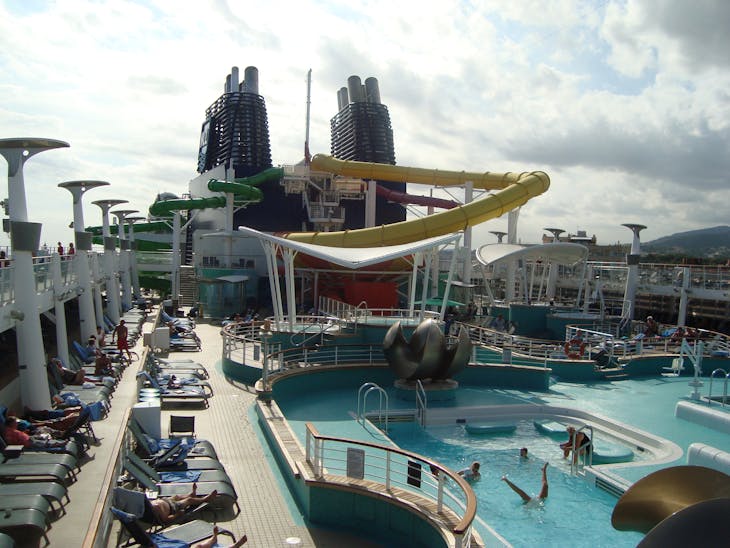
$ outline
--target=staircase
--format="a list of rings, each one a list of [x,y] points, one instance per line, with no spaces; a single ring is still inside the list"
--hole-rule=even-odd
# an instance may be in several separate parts
[[[180,268],[180,299],[179,306],[194,306],[198,301],[198,287],[195,272],[195,266],[181,265]]]

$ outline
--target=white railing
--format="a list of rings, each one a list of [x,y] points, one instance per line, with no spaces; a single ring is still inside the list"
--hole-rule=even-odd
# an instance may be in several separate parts
[[[413,503],[419,497],[424,498],[423,511],[433,503],[436,507],[436,513],[429,512],[429,518],[449,529],[454,538],[454,548],[465,548],[471,546],[472,524],[476,517],[476,498],[472,489],[460,475],[421,455],[393,447],[362,441],[320,435],[311,423],[306,423],[306,459],[318,480],[334,482],[346,482],[348,478],[366,480],[372,484],[374,490],[388,492],[392,497],[394,490],[401,490],[404,495],[409,494],[409,502]]]
[[[320,296],[319,303],[318,313],[324,315],[335,316],[341,319],[362,324],[367,324],[372,319],[384,317],[409,319],[411,320],[420,319],[439,319],[441,312],[429,311],[425,311],[422,318],[419,309],[414,312],[415,316],[411,314],[409,309],[395,308],[369,308],[364,300],[356,306],[334,299]]]

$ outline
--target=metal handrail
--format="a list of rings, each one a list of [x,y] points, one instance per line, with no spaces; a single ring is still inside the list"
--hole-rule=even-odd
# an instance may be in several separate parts
[[[594,432],[592,426],[588,425],[585,425],[575,431],[576,435],[572,436],[571,450],[573,456],[571,462],[571,474],[576,475],[580,466],[584,467],[592,465]],[[587,430],[590,432],[589,437],[589,441],[576,447],[577,434]],[[584,453],[582,449],[590,447],[590,451],[586,450]]]
[[[712,388],[713,380],[717,373],[721,373],[725,380],[724,389],[724,393],[722,405],[725,406],[725,400],[727,392],[727,383],[728,373],[722,368],[717,368],[711,373],[710,377],[710,381],[708,389],[708,407],[712,402]]]
[[[348,447],[354,446],[371,450],[364,462],[367,480],[384,485],[387,490],[392,484],[428,499],[433,499],[436,504],[437,514],[442,515],[444,506],[461,518],[459,523],[451,529],[457,548],[465,548],[471,545],[472,525],[476,517],[477,501],[471,486],[457,473],[430,459],[421,455],[394,447],[358,440],[320,435],[312,423],[306,423],[306,460],[312,467],[318,479],[324,480],[324,460],[327,455],[328,469],[346,476],[346,459],[339,456],[345,454]],[[411,462],[431,472],[422,476],[422,484],[418,489],[408,483],[408,470],[412,468]],[[447,483],[458,488],[458,494],[444,487]],[[334,446],[326,451],[325,443]],[[460,501],[457,495],[461,495],[464,500]]]
[[[385,390],[377,384],[373,382],[369,382],[362,385],[358,390],[357,415],[357,420],[365,427],[365,420],[366,406],[368,395],[375,390],[379,395],[378,421],[382,423],[384,417],[384,430],[387,434],[388,430],[389,406],[388,396]],[[383,415],[383,399],[385,399],[385,412]]]

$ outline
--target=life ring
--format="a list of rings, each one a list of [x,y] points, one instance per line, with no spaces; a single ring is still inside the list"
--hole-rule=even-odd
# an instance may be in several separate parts
[[[579,359],[583,357],[585,353],[585,349],[586,345],[582,340],[576,339],[572,339],[566,342],[564,346],[564,351],[566,355],[569,359]]]

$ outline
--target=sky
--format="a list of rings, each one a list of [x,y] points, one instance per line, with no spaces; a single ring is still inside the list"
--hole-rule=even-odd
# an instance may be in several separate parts
[[[39,137],[65,140],[71,147],[37,154],[24,165],[29,220],[43,223],[41,242],[73,241],[71,194],[56,185],[69,180],[103,180],[111,184],[84,194],[84,225],[101,225],[101,210],[90,202],[111,197],[130,201],[123,207],[145,214],[158,192],[184,193],[196,172],[200,130],[207,108],[222,94],[224,81],[232,66],[259,68],[259,93],[266,99],[273,165],[298,163],[304,154],[307,70],[312,69],[310,151],[330,153],[330,120],[337,112],[337,93],[351,75],[378,78],[381,97],[391,116],[397,165],[477,172],[545,171],[551,177],[551,189],[522,207],[517,230],[520,242],[538,242],[547,226],[596,236],[599,243],[631,242],[631,232],[620,224],[643,223],[643,242],[678,232],[730,224],[730,3],[725,0],[514,0],[365,1],[199,0],[192,2],[104,0],[0,0],[0,138]],[[489,231],[507,229],[506,215],[474,228],[474,246],[496,241]],[[0,158],[0,198],[8,197],[5,162]],[[410,185],[408,191],[427,195],[429,187]],[[7,234],[0,232],[0,245],[7,245]]]

